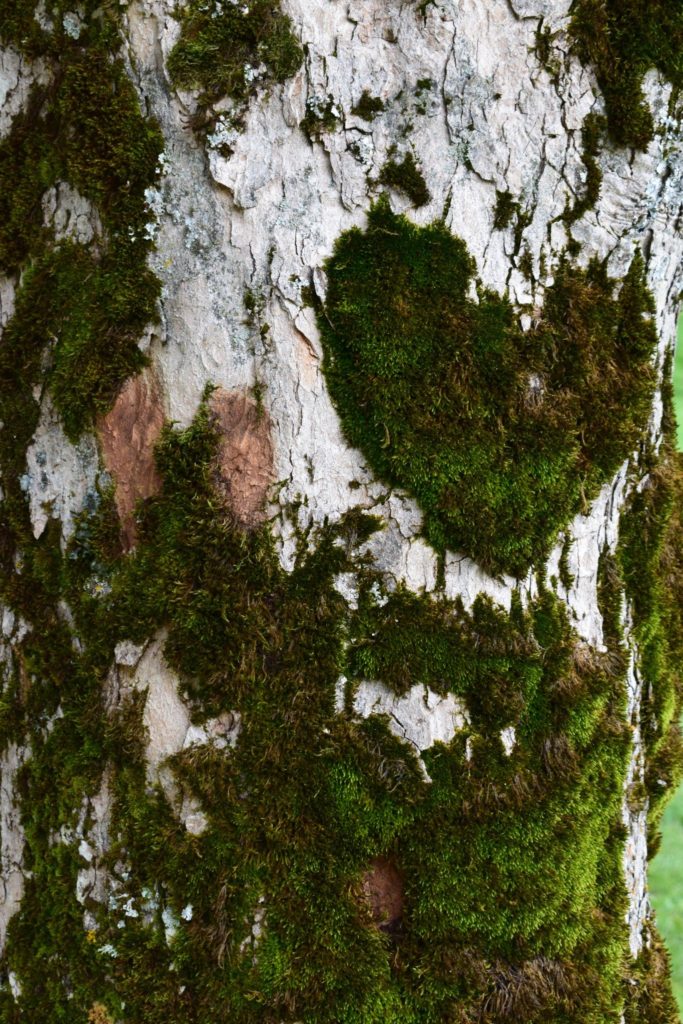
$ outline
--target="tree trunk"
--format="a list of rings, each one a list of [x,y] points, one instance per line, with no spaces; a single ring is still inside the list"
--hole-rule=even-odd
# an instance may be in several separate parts
[[[671,1022],[678,1019],[647,893],[647,857],[655,852],[662,807],[681,776],[681,486],[670,393],[671,359],[683,269],[680,108],[681,14],[672,0],[657,14],[576,0],[431,0],[194,0],[174,13],[160,0],[99,6],[0,2],[0,271],[1,792],[0,1021],[356,1024],[463,1022]]]

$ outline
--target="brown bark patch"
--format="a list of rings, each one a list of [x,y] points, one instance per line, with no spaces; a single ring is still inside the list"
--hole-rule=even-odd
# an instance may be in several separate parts
[[[393,934],[400,930],[403,912],[403,893],[404,887],[403,878],[399,870],[388,858],[381,856],[374,859],[362,879],[363,894],[369,906],[374,922],[380,930]]]
[[[220,436],[216,462],[216,489],[240,525],[246,528],[254,528],[264,521],[266,501],[269,489],[274,481],[274,461],[270,417],[245,391],[228,392],[221,388],[211,394],[210,404]]]
[[[124,550],[130,550],[136,544],[137,532],[134,511],[137,502],[158,493],[161,487],[161,480],[154,458],[154,448],[159,438],[164,422],[164,418],[159,387],[152,371],[146,371],[127,380],[120,391],[112,408],[99,422],[99,433],[105,466],[116,486],[115,499],[121,525]]]

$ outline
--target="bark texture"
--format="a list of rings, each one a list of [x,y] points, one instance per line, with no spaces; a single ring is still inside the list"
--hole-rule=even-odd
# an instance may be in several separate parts
[[[178,11],[162,0],[107,6],[24,3],[0,27],[0,214],[0,468],[2,472],[0,700],[0,1020],[373,1024],[495,1021],[670,1024],[677,1019],[646,885],[664,801],[680,778],[681,487],[670,394],[671,357],[683,277],[683,148],[676,86],[646,58],[636,142],[616,116],[606,70],[586,41],[587,3],[547,0],[401,2],[397,0],[195,0]],[[433,380],[440,350],[454,353]]]

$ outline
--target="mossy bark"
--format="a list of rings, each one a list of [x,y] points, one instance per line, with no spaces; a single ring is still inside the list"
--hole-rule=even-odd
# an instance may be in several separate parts
[[[0,1020],[104,1024],[505,1024],[675,1024],[667,960],[646,894],[647,857],[656,851],[662,809],[683,773],[680,731],[683,641],[683,465],[673,446],[670,333],[683,276],[681,241],[673,232],[683,201],[677,109],[676,8],[662,2],[668,34],[631,42],[643,12],[582,2],[550,14],[541,0],[515,0],[492,14],[454,2],[191,0],[170,18],[158,0],[116,5],[0,2],[1,68],[9,109],[0,140],[0,834]]]

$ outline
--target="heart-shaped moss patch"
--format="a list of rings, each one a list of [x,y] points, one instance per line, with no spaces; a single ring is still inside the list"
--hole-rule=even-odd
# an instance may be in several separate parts
[[[651,358],[656,342],[652,301],[644,283],[642,259],[637,255],[619,289],[596,261],[583,271],[563,261],[547,294],[543,316],[530,331],[522,332],[510,301],[482,288],[475,299],[472,288],[475,265],[464,244],[440,222],[422,228],[393,213],[384,198],[370,212],[367,230],[353,229],[341,235],[326,268],[329,281],[326,302],[318,311],[328,385],[349,442],[361,450],[379,477],[412,493],[424,512],[424,535],[437,550],[448,548],[469,554],[489,572],[521,575],[546,555],[555,536],[613,474],[636,447],[647,422],[655,381]]]

